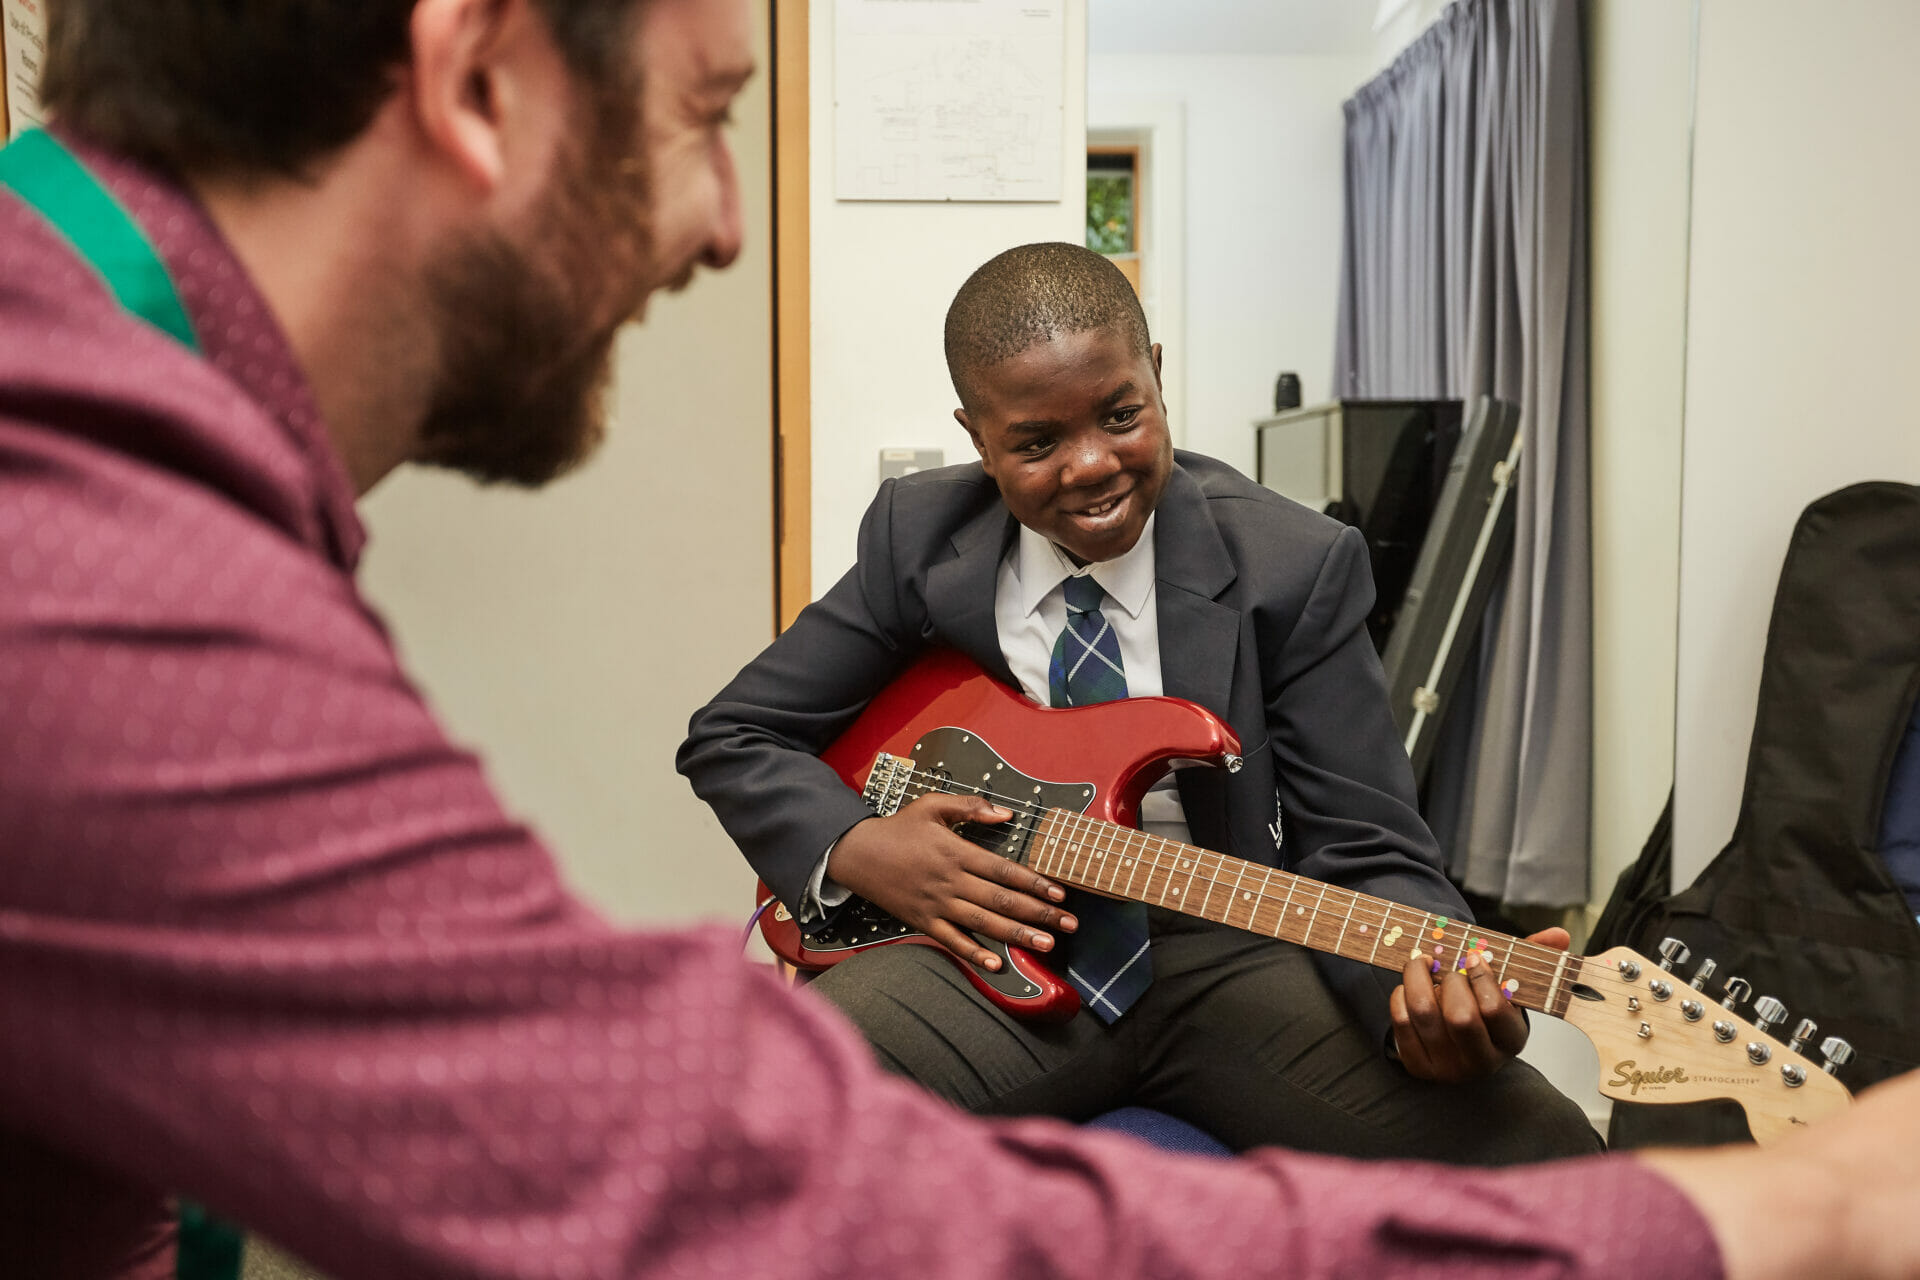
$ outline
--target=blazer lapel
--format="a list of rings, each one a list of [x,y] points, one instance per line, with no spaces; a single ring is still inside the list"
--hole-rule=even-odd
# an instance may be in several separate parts
[[[997,498],[956,530],[951,539],[952,556],[928,568],[926,598],[929,619],[936,634],[974,660],[1003,683],[1017,683],[1000,648],[995,615],[996,572],[1016,526],[1009,512]]]
[[[1176,465],[1157,510],[1155,533],[1156,592],[1164,691],[1197,703],[1225,718],[1230,715],[1232,685],[1241,620],[1239,610],[1216,599],[1234,581],[1236,571],[1197,482]]]

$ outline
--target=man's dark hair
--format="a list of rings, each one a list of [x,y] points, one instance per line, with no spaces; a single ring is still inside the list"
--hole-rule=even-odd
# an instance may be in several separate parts
[[[48,50],[41,90],[49,115],[93,140],[179,174],[278,172],[292,175],[361,134],[395,85],[395,71],[407,61],[413,0],[53,0],[48,6]],[[637,85],[630,35],[644,0],[534,0],[569,65],[596,92],[631,93]]]
[[[1151,342],[1144,312],[1130,282],[1112,262],[1087,248],[1062,241],[1023,245],[1001,253],[977,269],[959,289],[947,313],[944,337],[949,374],[963,406],[971,408],[976,402],[972,375],[1055,336],[1112,327],[1120,330],[1140,355],[1150,355]]]

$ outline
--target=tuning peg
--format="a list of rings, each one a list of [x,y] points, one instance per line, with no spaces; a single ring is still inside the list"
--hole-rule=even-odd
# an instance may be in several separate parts
[[[1738,1004],[1744,1003],[1751,996],[1751,985],[1742,978],[1736,976],[1728,979],[1724,986],[1725,996],[1721,1003],[1724,1008],[1734,1010]]]
[[[1716,962],[1710,958],[1702,961],[1690,984],[1693,989],[1704,992],[1706,982],[1716,969]]]
[[[1753,1016],[1759,1030],[1772,1035],[1773,1027],[1784,1021],[1788,1011],[1782,1002],[1772,996],[1763,996],[1755,1000],[1753,1006]]]
[[[1788,1048],[1793,1052],[1798,1053],[1802,1052],[1804,1045],[1817,1033],[1817,1025],[1813,1020],[1804,1018],[1795,1026]]]
[[[1820,1051],[1825,1059],[1824,1070],[1830,1074],[1835,1074],[1838,1068],[1850,1061],[1855,1053],[1850,1043],[1838,1036],[1828,1038],[1820,1045]]]
[[[1662,957],[1659,965],[1663,970],[1672,971],[1674,964],[1685,962],[1690,955],[1690,949],[1679,939],[1667,936],[1659,945],[1658,949]]]

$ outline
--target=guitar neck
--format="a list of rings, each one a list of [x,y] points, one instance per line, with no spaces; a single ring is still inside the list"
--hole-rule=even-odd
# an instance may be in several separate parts
[[[1026,861],[1033,869],[1060,882],[1115,897],[1164,907],[1398,972],[1417,951],[1439,972],[1460,967],[1468,951],[1478,951],[1514,1004],[1563,1017],[1582,963],[1568,953],[1380,898],[1055,808],[1045,811],[1029,842]]]

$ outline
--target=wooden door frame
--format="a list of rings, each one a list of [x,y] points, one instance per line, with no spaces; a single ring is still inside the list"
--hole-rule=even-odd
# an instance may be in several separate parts
[[[777,635],[811,599],[810,271],[809,0],[772,0],[771,9],[773,144],[773,433],[774,577],[773,630]]]

